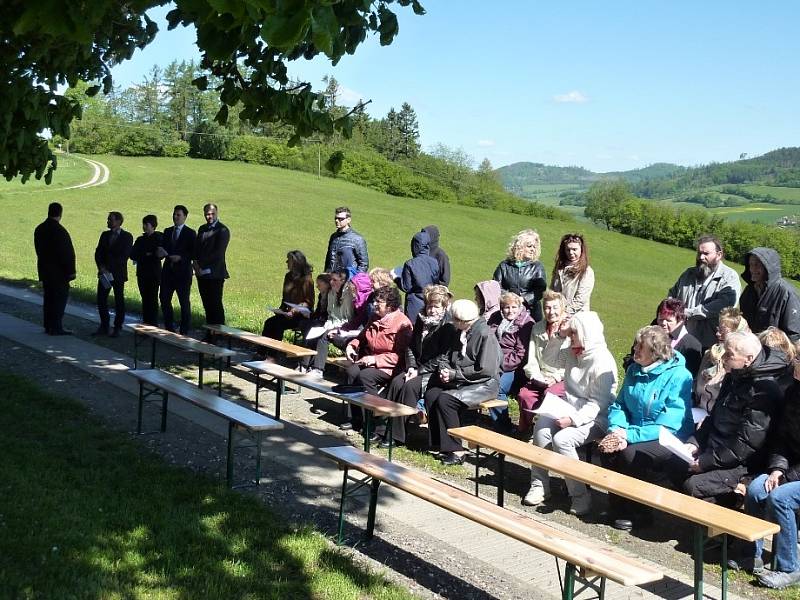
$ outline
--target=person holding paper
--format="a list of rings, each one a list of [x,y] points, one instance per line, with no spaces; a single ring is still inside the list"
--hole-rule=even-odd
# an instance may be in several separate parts
[[[641,328],[636,334],[634,346],[634,361],[628,368],[619,393],[608,409],[608,433],[598,444],[604,467],[654,483],[665,483],[664,466],[674,455],[658,442],[660,429],[664,427],[683,441],[690,436],[694,428],[691,410],[692,376],[686,368],[684,357],[673,349],[670,338],[663,328],[651,325]],[[614,527],[625,530],[632,529],[637,518],[647,519],[651,516],[640,505],[609,493],[609,503],[615,518]]]
[[[287,271],[283,281],[281,305],[275,315],[265,320],[262,331],[263,336],[281,340],[285,331],[289,329],[294,329],[307,322],[314,303],[314,286],[312,278],[312,266],[308,263],[304,254],[299,250],[294,250],[287,253],[286,257]]]
[[[571,353],[566,366],[564,380],[566,408],[570,409],[557,417],[540,415],[534,428],[532,443],[544,448],[551,447],[557,453],[579,460],[577,451],[579,447],[602,436],[606,429],[606,414],[609,404],[614,400],[617,387],[617,369],[615,359],[608,349],[604,337],[603,326],[596,312],[582,310],[573,316],[566,331],[571,341]],[[524,505],[536,505],[547,499],[550,494],[549,477],[546,469],[531,466],[531,488],[523,500]],[[584,483],[567,479],[566,484],[571,500],[570,513],[580,516],[588,514],[591,509],[591,492]]]
[[[330,342],[342,350],[350,340],[337,335],[336,330],[353,317],[354,311],[351,287],[346,285],[348,271],[340,270],[329,275],[330,288],[326,295],[327,317],[324,322],[306,330],[306,345],[311,348],[315,348],[317,353],[313,360],[309,373],[322,378]],[[321,331],[315,327],[320,327]]]
[[[123,219],[122,213],[115,211],[108,213],[107,222],[108,230],[101,233],[94,255],[98,271],[97,304],[100,321],[100,325],[93,335],[109,335],[113,337],[118,337],[124,322],[126,307],[124,293],[124,286],[128,278],[127,263],[133,244],[133,238],[132,234],[122,229]],[[110,322],[108,303],[108,298],[111,291],[114,293],[115,311],[113,330],[109,332]]]
[[[136,239],[130,253],[130,258],[136,265],[137,284],[141,295],[143,322],[150,325],[158,326],[158,291],[162,273],[161,257],[157,249],[162,246],[162,233],[156,231],[158,224],[156,215],[150,214],[142,218],[143,234]]]

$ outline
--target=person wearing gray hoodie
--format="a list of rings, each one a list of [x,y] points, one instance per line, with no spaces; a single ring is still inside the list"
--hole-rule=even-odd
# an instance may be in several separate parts
[[[795,287],[782,277],[780,256],[773,248],[757,247],[745,255],[744,262],[746,266],[742,276],[747,284],[739,300],[740,308],[753,333],[758,333],[772,326],[779,328],[793,341],[800,339],[800,297]]]

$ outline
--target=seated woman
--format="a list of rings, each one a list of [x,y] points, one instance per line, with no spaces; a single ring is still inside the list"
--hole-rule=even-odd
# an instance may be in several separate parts
[[[424,397],[429,421],[429,435],[430,447],[440,449],[440,459],[444,465],[462,464],[465,452],[460,440],[452,437],[447,433],[447,429],[460,426],[460,413],[471,407],[476,407],[482,402],[496,397],[499,387],[499,380],[502,362],[502,353],[496,338],[484,319],[479,316],[478,307],[473,301],[461,299],[454,302],[451,309],[454,327],[460,332],[445,357],[440,360],[438,369],[431,379]]]
[[[312,267],[308,263],[304,254],[297,249],[287,253],[286,261],[288,270],[284,277],[280,312],[265,320],[262,332],[263,336],[281,340],[285,330],[298,328],[307,322],[311,311],[314,307],[314,286],[311,275]],[[308,312],[303,311],[299,307],[307,308]],[[298,305],[290,308],[289,304]]]
[[[310,366],[309,374],[322,377],[328,355],[328,346],[330,342],[342,350],[349,340],[338,335],[334,332],[353,317],[354,310],[352,293],[346,284],[347,270],[339,270],[329,275],[330,289],[326,295],[327,317],[321,324],[317,322],[317,326],[324,328],[324,332],[317,337],[306,342],[307,347],[316,348],[317,354],[313,358],[313,365],[308,358],[305,366]]]
[[[354,385],[362,385],[367,393],[377,395],[380,388],[388,384],[394,376],[403,370],[405,354],[411,338],[412,328],[410,321],[402,311],[399,290],[392,286],[378,289],[373,296],[373,312],[365,329],[345,346],[345,355],[349,362],[346,369],[348,383]],[[352,429],[360,429],[363,418],[361,408],[352,407]]]
[[[575,233],[568,233],[562,237],[556,257],[551,280],[551,288],[555,291],[562,293],[566,301],[566,312],[570,316],[580,311],[590,311],[590,299],[595,281],[594,271],[589,264],[589,256],[588,247],[582,235]]]
[[[579,312],[570,320],[567,331],[571,341],[572,354],[567,364],[564,378],[566,402],[572,407],[571,416],[564,414],[558,418],[540,415],[534,428],[533,443],[542,448],[552,447],[554,452],[579,460],[577,449],[589,442],[602,437],[606,430],[606,418],[608,406],[614,401],[617,387],[617,367],[613,356],[608,349],[603,334],[603,326],[596,312]],[[535,506],[550,497],[549,477],[546,469],[531,467],[531,488],[523,500],[523,504]],[[570,513],[580,516],[588,514],[591,509],[591,493],[584,483],[567,479],[566,484],[571,500]]]
[[[489,319],[488,323],[498,340],[503,355],[502,368],[497,399],[502,400],[507,400],[509,394],[520,381],[518,370],[525,362],[533,323],[529,313],[524,307],[521,297],[512,292],[504,292],[500,297],[500,312],[496,313]],[[498,431],[505,433],[511,432],[512,426],[507,406],[503,408],[491,408],[490,414]]]
[[[406,371],[394,377],[387,393],[387,399],[415,408],[423,395],[432,376],[437,370],[440,360],[449,350],[458,334],[451,322],[447,319],[447,311],[453,296],[446,287],[441,285],[432,285],[425,288],[424,292],[425,306],[414,325],[411,341],[405,356]],[[395,445],[403,445],[406,440],[405,418],[396,418],[391,429]],[[388,440],[384,440],[384,445],[388,446]]]
[[[608,434],[598,443],[603,465],[607,468],[655,483],[668,483],[663,468],[674,455],[658,442],[660,428],[664,427],[684,442],[694,431],[691,410],[692,376],[686,368],[684,356],[675,351],[665,330],[657,326],[646,326],[637,331],[634,347],[634,362],[628,367],[619,394],[608,410]],[[637,510],[641,510],[641,506],[610,493],[609,503],[616,516],[614,527],[625,530],[632,529]],[[642,517],[649,517],[648,513],[638,513]]]
[[[526,380],[517,393],[517,399],[520,410],[518,432],[523,434],[529,430],[532,422],[532,410],[548,392],[561,397],[565,395],[563,379],[570,351],[570,340],[560,335],[560,330],[563,322],[567,327],[569,320],[566,316],[564,296],[552,290],[546,290],[543,295],[544,319],[533,326],[528,349],[528,359],[523,368],[523,373]]]
[[[513,237],[509,245],[506,259],[499,264],[494,273],[493,279],[498,282],[503,291],[511,291],[522,297],[527,309],[536,323],[542,319],[542,313],[540,304],[541,296],[547,287],[545,272],[539,259],[541,250],[540,238],[536,231],[529,229],[520,232]]]
[[[735,307],[727,307],[720,312],[716,335],[718,342],[706,351],[700,364],[694,387],[694,406],[710,413],[716,401],[725,373],[722,357],[724,353],[724,341],[731,332],[742,331],[749,331],[749,327],[740,310]]]
[[[492,280],[488,280],[477,283],[474,287],[474,294],[475,302],[479,309],[479,314],[488,322],[491,317],[499,311],[499,299],[502,292],[499,282]]]

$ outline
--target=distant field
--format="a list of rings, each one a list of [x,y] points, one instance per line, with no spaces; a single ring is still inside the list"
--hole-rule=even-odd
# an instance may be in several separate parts
[[[530,184],[522,187],[525,194],[545,194],[543,195],[567,191],[575,191],[585,189],[588,187],[580,184]]]
[[[537,228],[543,240],[543,262],[549,278],[558,239],[566,232],[576,230],[586,233],[598,282],[591,305],[603,317],[611,348],[620,357],[628,350],[635,330],[652,319],[654,308],[683,269],[695,261],[692,251],[611,233],[587,223],[568,224],[480,209],[393,197],[343,182],[285,170],[241,163],[181,159],[106,156],[96,157],[111,168],[109,184],[84,190],[66,190],[59,194],[37,187],[25,188],[13,197],[14,211],[6,211],[7,228],[20,234],[4,237],[0,263],[0,278],[27,284],[36,277],[31,231],[45,217],[47,204],[56,196],[66,206],[63,223],[71,232],[78,255],[77,293],[92,299],[96,284],[93,251],[109,210],[121,210],[126,217],[125,228],[138,235],[143,214],[156,213],[161,227],[168,225],[173,204],[182,203],[190,207],[189,225],[196,228],[201,222],[201,206],[212,199],[220,205],[220,219],[230,227],[233,235],[227,259],[231,278],[225,286],[225,301],[230,324],[257,331],[266,315],[265,306],[278,301],[286,251],[298,248],[306,253],[317,270],[321,267],[328,238],[333,229],[332,210],[343,203],[353,209],[353,226],[368,239],[371,266],[397,267],[408,258],[411,235],[427,224],[438,224],[442,232],[442,245],[451,256],[455,296],[471,298],[474,282],[490,278],[512,235],[525,228]],[[139,300],[134,285],[128,285],[128,297]],[[199,299],[193,287],[194,310],[201,311]]]
[[[800,206],[800,188],[795,188],[771,186],[746,185],[742,187],[749,191],[757,194],[766,195],[768,194],[776,198],[783,200],[787,200],[795,202]]]
[[[23,185],[17,180],[8,181],[0,178],[0,199],[10,199],[19,194],[27,194],[32,190],[39,190],[53,196],[66,187],[83,183],[91,179],[94,170],[89,164],[79,158],[58,155],[58,166],[51,185],[47,186],[43,180],[37,180],[33,177]],[[54,196],[50,201],[58,200]]]
[[[756,221],[770,224],[774,224],[777,219],[783,216],[800,215],[800,204],[796,205],[778,205],[766,203],[756,203],[738,207],[728,207],[724,208],[710,209],[711,213],[724,216],[727,219],[733,221],[744,221],[749,222]]]

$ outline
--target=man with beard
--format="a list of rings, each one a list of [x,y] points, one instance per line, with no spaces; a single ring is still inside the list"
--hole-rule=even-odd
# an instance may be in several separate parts
[[[668,296],[682,300],[685,307],[685,324],[687,331],[699,340],[704,350],[716,343],[716,332],[720,310],[734,306],[741,291],[741,286],[738,274],[722,262],[724,253],[720,241],[713,235],[704,235],[698,239],[696,265],[685,270],[669,291]]]

